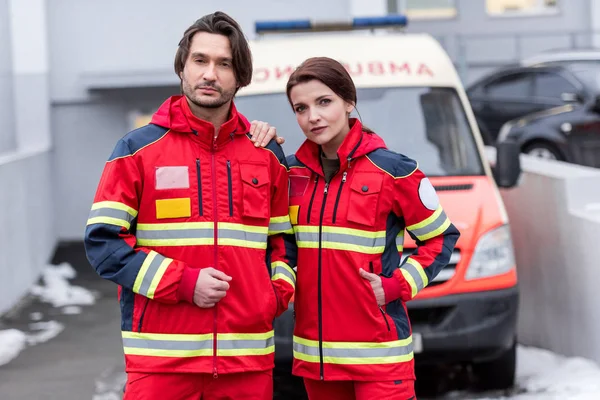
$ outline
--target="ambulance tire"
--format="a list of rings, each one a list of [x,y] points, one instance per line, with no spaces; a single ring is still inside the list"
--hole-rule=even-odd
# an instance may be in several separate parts
[[[499,357],[493,360],[485,362],[473,364],[472,368],[472,372],[474,376],[476,388],[483,391],[492,390],[503,390],[512,388],[514,386],[516,371],[516,339],[513,346]]]

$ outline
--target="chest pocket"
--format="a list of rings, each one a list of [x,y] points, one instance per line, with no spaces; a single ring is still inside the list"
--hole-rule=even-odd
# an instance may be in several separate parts
[[[243,216],[254,218],[269,218],[270,214],[269,177],[268,167],[264,164],[244,163],[240,163],[240,173],[243,191],[242,195],[243,209]]]
[[[350,189],[349,203],[347,216],[347,220],[361,225],[374,226],[378,213],[378,204],[382,186],[383,176],[380,174],[372,172],[355,172],[352,178]]]

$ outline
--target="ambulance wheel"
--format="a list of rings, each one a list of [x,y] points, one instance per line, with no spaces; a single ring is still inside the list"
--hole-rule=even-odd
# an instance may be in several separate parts
[[[482,390],[499,390],[510,389],[514,385],[516,370],[516,339],[513,346],[499,357],[493,360],[472,365],[472,371],[477,389]]]

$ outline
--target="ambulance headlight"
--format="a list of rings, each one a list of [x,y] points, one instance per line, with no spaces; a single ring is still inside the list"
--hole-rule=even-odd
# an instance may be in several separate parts
[[[515,267],[515,260],[513,246],[509,226],[504,225],[500,227],[488,232],[481,237],[477,244],[466,274],[466,280],[482,278],[503,274],[508,272]]]

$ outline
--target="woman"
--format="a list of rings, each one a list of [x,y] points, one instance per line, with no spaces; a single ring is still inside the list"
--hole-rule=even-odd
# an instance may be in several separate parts
[[[447,264],[459,234],[442,210],[433,187],[412,159],[386,149],[384,141],[350,115],[357,102],[356,90],[351,78],[343,66],[333,59],[320,57],[306,60],[291,75],[287,84],[287,95],[298,122],[307,139],[294,156],[289,157],[290,175],[290,214],[298,243],[298,264],[295,306],[294,359],[293,374],[303,376],[309,399],[414,399],[414,368],[411,329],[405,305]],[[400,265],[405,227],[418,244],[417,250]]]

